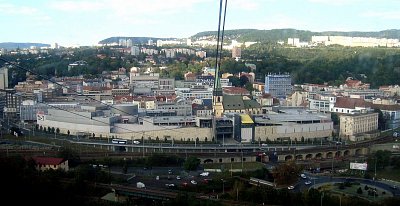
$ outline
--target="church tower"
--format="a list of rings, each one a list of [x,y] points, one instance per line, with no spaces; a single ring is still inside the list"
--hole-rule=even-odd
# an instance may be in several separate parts
[[[219,73],[219,65],[217,65],[217,67],[215,71],[214,85],[213,94],[213,113],[215,117],[221,117],[223,113],[224,110],[223,105],[223,93],[220,80]]]

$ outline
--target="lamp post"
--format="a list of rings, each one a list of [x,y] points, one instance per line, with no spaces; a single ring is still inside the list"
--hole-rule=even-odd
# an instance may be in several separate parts
[[[224,193],[224,179],[221,179],[223,188],[223,195]]]
[[[320,205],[322,206],[324,194],[323,191],[320,199]]]

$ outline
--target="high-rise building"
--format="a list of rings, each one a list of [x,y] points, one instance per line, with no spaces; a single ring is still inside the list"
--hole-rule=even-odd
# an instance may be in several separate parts
[[[0,68],[0,89],[3,90],[7,88],[8,88],[8,68],[4,67]]]
[[[140,50],[139,47],[135,46],[132,46],[131,49],[131,55],[136,56],[138,56],[140,54]]]
[[[151,46],[154,44],[152,39],[149,39],[148,41],[148,45]]]
[[[125,47],[127,44],[127,40],[125,39],[119,39],[119,46],[121,46]]]
[[[132,39],[127,39],[126,42],[126,47],[128,47],[128,48],[133,46],[133,42]]]
[[[233,47],[232,50],[232,58],[241,58],[241,48],[239,47]]]
[[[291,77],[289,74],[268,74],[265,78],[265,93],[270,93],[273,97],[284,98],[289,94],[292,92]]]

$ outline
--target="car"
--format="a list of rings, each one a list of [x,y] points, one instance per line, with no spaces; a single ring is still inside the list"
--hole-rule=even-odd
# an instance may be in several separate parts
[[[159,180],[161,178],[158,176],[156,176],[156,180]]]
[[[191,180],[191,182],[194,186],[195,185],[198,183],[194,180]]]
[[[11,127],[10,130],[10,134],[16,136],[16,137],[21,136],[23,136],[24,135],[20,128],[16,127]]]
[[[293,190],[295,188],[292,184],[291,186],[288,186],[288,190]]]
[[[189,184],[187,182],[183,182],[182,185],[184,187],[185,187]]]
[[[209,175],[209,172],[203,172],[199,174],[201,175],[199,176],[201,176],[205,177]]]
[[[179,180],[182,178],[180,176],[176,176],[176,179]]]
[[[305,174],[300,174],[300,176],[301,178],[306,179],[307,178]]]
[[[169,188],[175,188],[175,184],[171,184],[173,183],[169,184],[165,184],[166,187]]]
[[[269,145],[265,143],[262,143],[261,146],[263,147],[267,147]]]
[[[389,187],[392,188],[390,189],[397,190],[398,187],[395,185],[393,185]]]
[[[136,144],[140,144],[140,141],[134,140],[133,143]]]
[[[305,185],[310,185],[311,183],[311,181],[307,181],[306,180]]]

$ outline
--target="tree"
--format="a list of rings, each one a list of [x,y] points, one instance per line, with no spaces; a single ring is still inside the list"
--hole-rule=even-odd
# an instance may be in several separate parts
[[[56,130],[57,135],[58,134],[60,133],[60,129],[58,127]]]
[[[70,134],[70,130],[68,130],[67,133],[68,137]]]
[[[191,156],[187,158],[183,165],[184,169],[187,170],[196,170],[200,163],[200,160],[196,157]]]
[[[374,112],[378,113],[378,129],[381,130],[385,130],[386,128],[386,121],[387,121],[384,115],[380,109],[374,109]]]
[[[375,156],[377,162],[376,163],[377,168],[379,168],[384,169],[385,167],[390,165],[390,162],[391,152],[386,150],[379,150],[375,153],[374,157]]]
[[[332,112],[331,114],[331,118],[334,124],[335,125],[339,125],[340,123],[340,121],[338,120],[340,120],[338,115],[337,114],[337,113]]]
[[[290,162],[286,162],[274,168],[272,173],[275,181],[278,184],[288,184],[292,183],[296,181],[300,172],[301,172],[302,168],[293,161],[288,161]]]
[[[363,192],[360,186],[357,190],[358,195],[359,194],[362,194]]]

